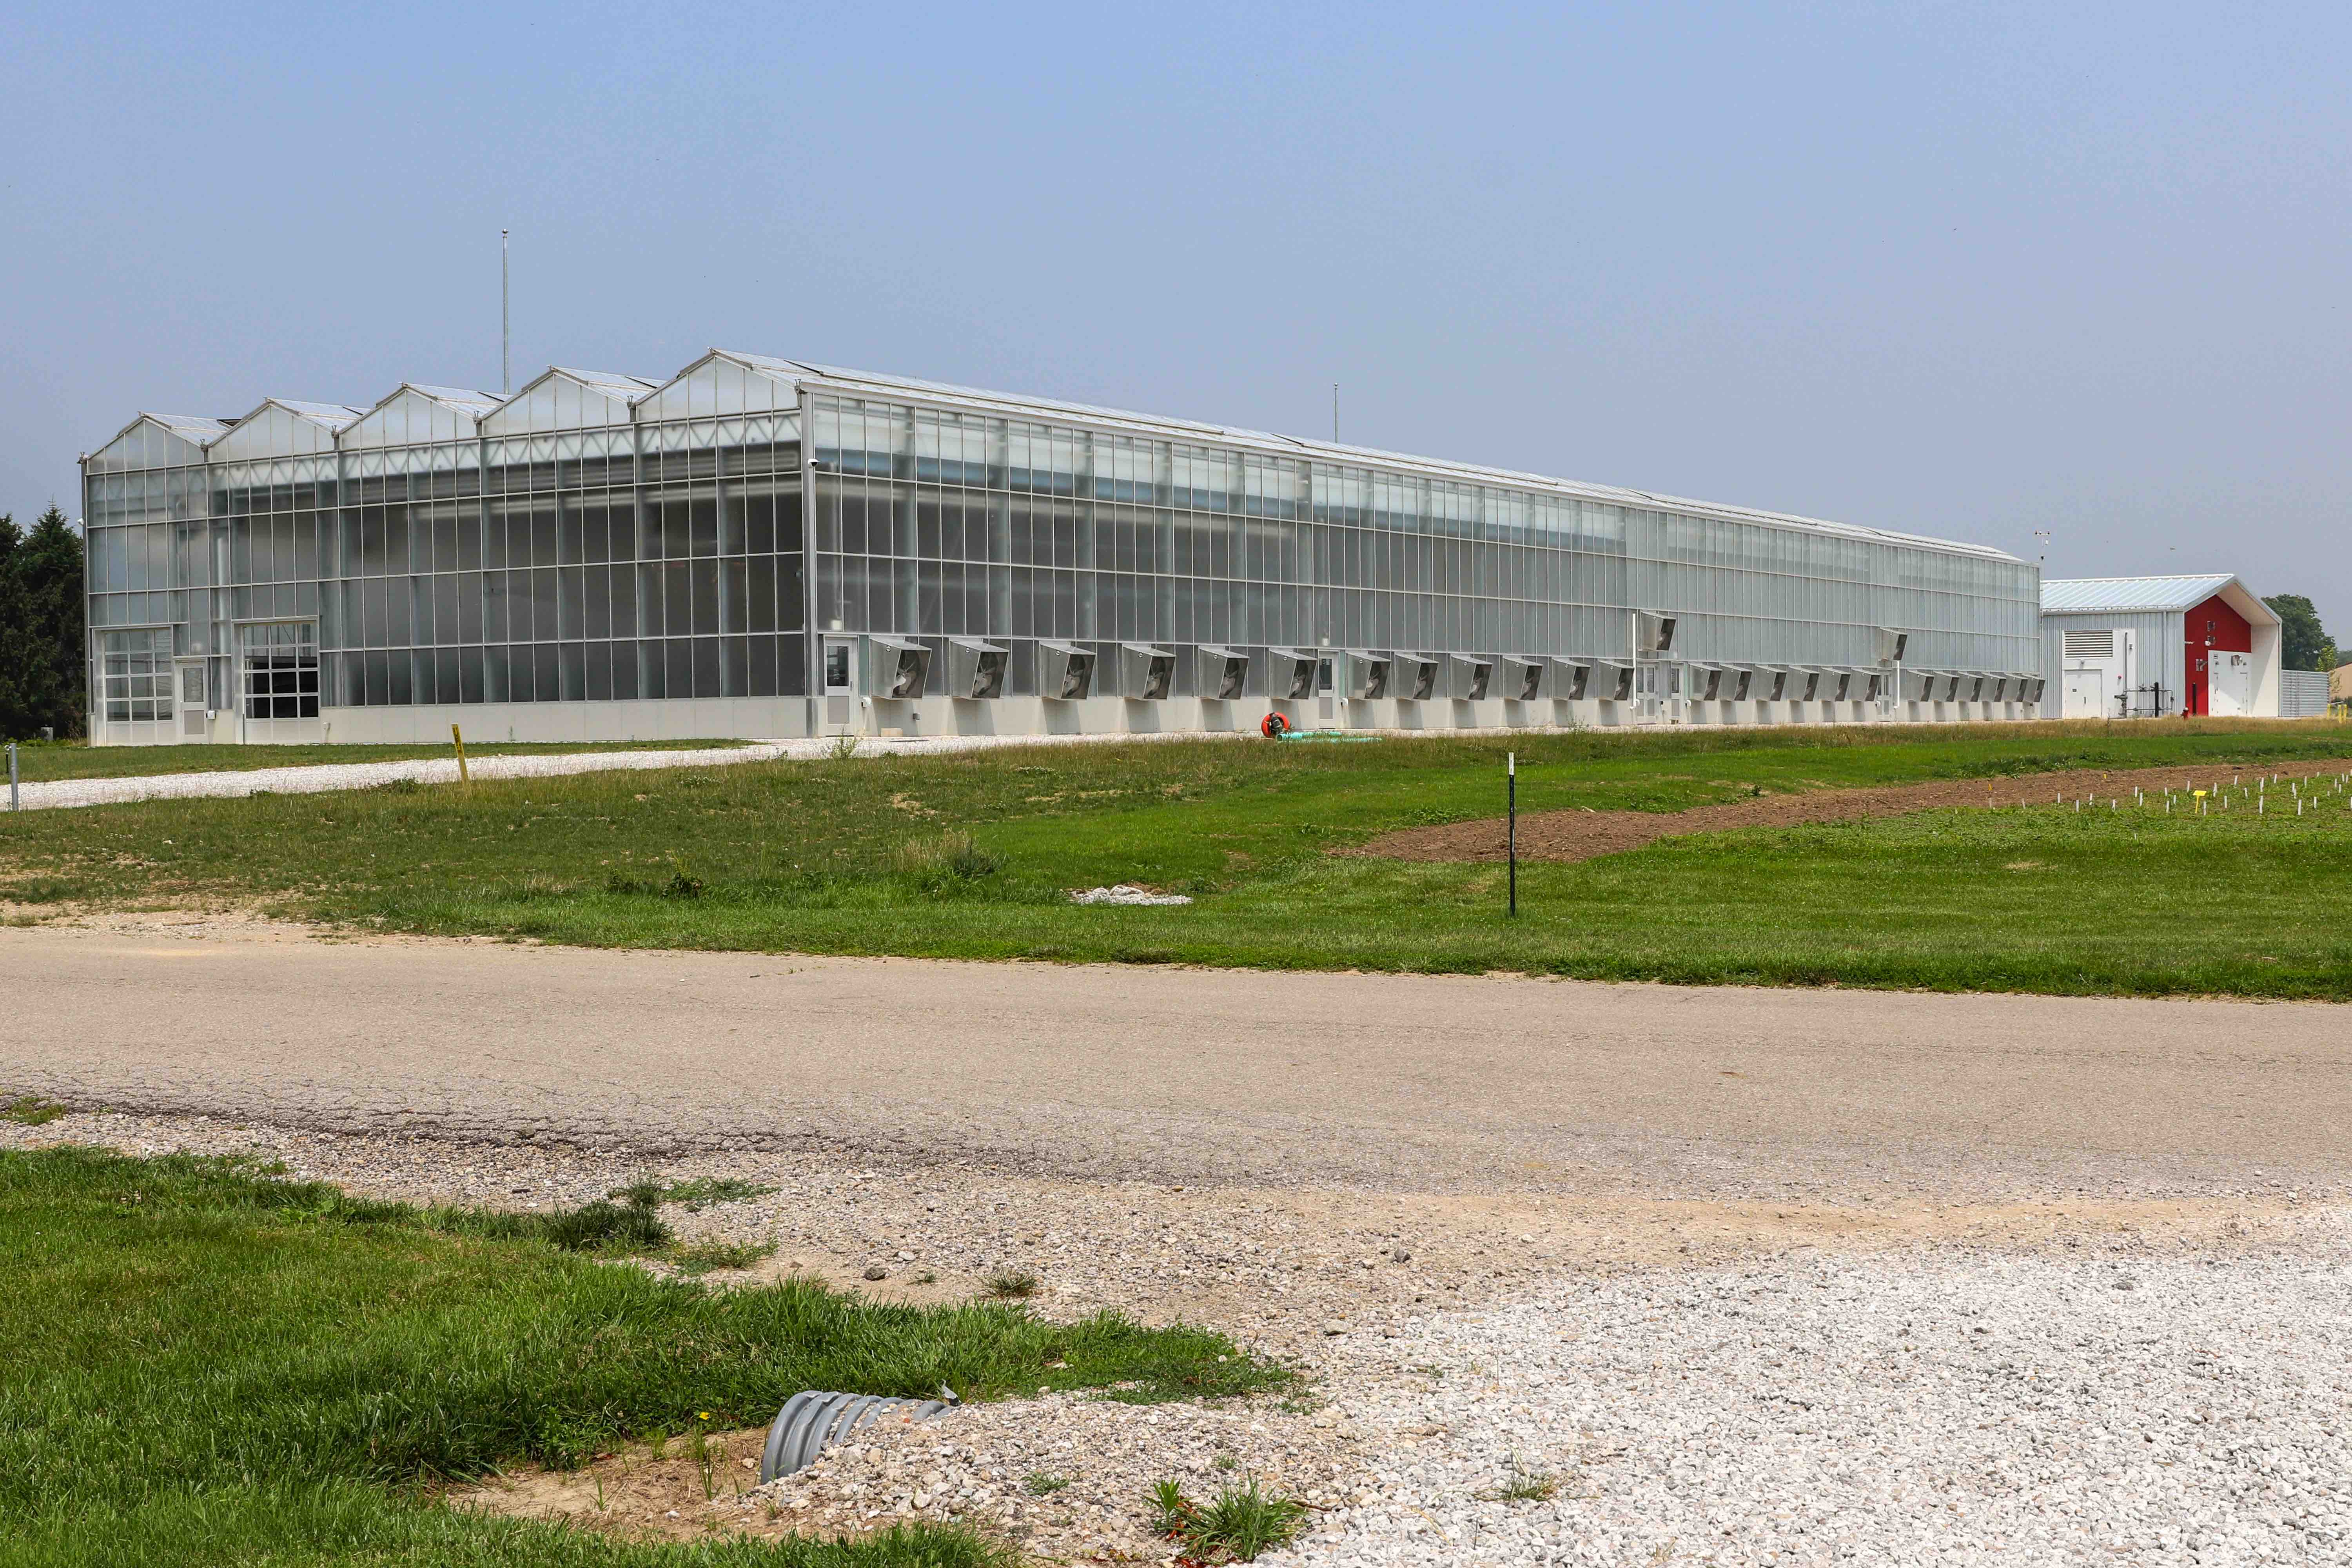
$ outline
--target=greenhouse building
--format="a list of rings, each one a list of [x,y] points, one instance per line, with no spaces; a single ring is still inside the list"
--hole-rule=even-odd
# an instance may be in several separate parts
[[[667,380],[552,368],[510,396],[405,384],[370,408],[273,399],[234,419],[143,414],[85,460],[93,737],[99,742],[347,741],[563,740],[1258,730],[1265,724],[1372,730],[1949,721],[2036,717],[2042,682],[2038,568],[1981,546],[1250,431],[715,351]]]

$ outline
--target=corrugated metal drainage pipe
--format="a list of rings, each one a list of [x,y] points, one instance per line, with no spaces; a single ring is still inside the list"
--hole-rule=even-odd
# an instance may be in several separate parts
[[[826,1447],[845,1442],[859,1429],[894,1419],[910,1421],[926,1420],[955,1406],[950,1400],[922,1400],[806,1390],[788,1399],[770,1428],[759,1474],[761,1484],[794,1473],[811,1464]]]

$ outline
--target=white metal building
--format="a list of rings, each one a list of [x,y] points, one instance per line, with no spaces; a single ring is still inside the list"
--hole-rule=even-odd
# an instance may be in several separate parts
[[[2036,717],[2042,681],[2036,566],[1985,546],[1208,425],[712,350],[667,380],[552,368],[510,396],[404,384],[369,408],[273,398],[235,419],[142,415],[84,462],[95,742],[441,740],[454,721],[483,739],[583,740],[715,735],[1003,733],[1254,729],[1270,710],[1298,725],[1402,729],[1975,720]]]
[[[2189,715],[2277,717],[2281,712],[2281,622],[2234,574],[2202,574],[2045,581],[2042,585],[2043,666],[2053,691],[2048,715],[2066,719]]]

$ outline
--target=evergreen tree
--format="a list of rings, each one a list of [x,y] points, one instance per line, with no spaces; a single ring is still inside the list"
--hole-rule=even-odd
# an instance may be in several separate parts
[[[85,543],[54,502],[37,520],[19,547],[20,574],[47,670],[31,722],[35,733],[40,726],[52,727],[60,737],[80,733],[88,717],[88,666],[85,627]]]
[[[47,692],[48,670],[46,640],[23,580],[24,536],[10,514],[0,513],[0,739],[23,739],[37,733],[38,721],[32,717]]]
[[[2278,595],[2262,600],[2282,621],[2282,667],[2290,670],[2332,670],[2338,661],[2336,644],[2326,633],[2311,599],[2302,595]]]

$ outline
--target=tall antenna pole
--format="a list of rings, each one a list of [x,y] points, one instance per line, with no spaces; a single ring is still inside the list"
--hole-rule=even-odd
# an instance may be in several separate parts
[[[1333,385],[1333,439],[1335,446],[1339,440],[1339,385],[1336,382]]]
[[[511,395],[510,373],[509,297],[508,253],[509,249],[509,229],[501,228],[501,378],[502,395]]]

